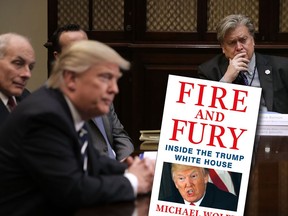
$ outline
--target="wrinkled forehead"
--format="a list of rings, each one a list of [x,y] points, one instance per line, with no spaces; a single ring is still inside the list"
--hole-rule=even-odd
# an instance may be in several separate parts
[[[29,62],[33,63],[35,60],[35,54],[34,50],[29,42],[25,40],[21,39],[17,40],[11,40],[7,46],[5,56],[9,57],[14,58],[18,57]]]
[[[247,27],[243,25],[238,25],[234,28],[229,28],[231,29],[227,30],[224,36],[224,40],[230,39],[233,38],[238,38],[250,36],[252,37],[252,36],[249,31]]]

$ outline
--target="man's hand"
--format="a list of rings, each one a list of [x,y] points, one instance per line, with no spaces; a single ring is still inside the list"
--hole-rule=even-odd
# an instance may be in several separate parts
[[[140,194],[144,194],[150,192],[152,188],[153,179],[154,175],[155,167],[155,161],[150,159],[144,158],[146,159],[140,160],[140,158],[139,157],[135,157],[133,161],[131,158],[126,158],[129,160],[126,160],[129,166],[130,163],[129,169],[128,167],[128,172],[133,174],[137,177],[138,181],[138,186],[137,193]]]
[[[246,52],[241,52],[243,53],[238,53],[233,59],[229,59],[229,64],[226,72],[223,77],[223,79],[225,82],[232,83],[237,77],[240,71],[248,71],[248,67],[249,59],[248,61]]]

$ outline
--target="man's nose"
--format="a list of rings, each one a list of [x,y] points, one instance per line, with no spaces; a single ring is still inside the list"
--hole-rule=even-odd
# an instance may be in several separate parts
[[[193,184],[192,181],[188,179],[186,182],[186,185],[189,187]]]
[[[109,90],[115,94],[118,94],[119,92],[118,84],[117,80],[112,80],[110,87],[110,89]]]
[[[31,76],[31,70],[29,66],[27,66],[29,65],[25,66],[21,72],[21,76],[26,78],[30,78]]]
[[[242,50],[243,48],[243,44],[241,42],[237,41],[236,46],[237,51],[238,50]]]

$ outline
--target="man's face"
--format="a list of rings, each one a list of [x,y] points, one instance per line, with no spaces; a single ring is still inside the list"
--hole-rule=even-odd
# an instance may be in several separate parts
[[[70,92],[73,91],[70,98],[80,114],[83,119],[88,119],[97,116],[109,113],[109,108],[114,99],[115,96],[119,91],[117,83],[122,74],[119,69],[118,65],[110,63],[101,63],[93,66],[86,71],[80,74],[76,74],[74,80],[68,85],[70,88]]]
[[[28,81],[31,76],[31,72],[34,66],[35,62],[35,55],[33,49],[29,43],[23,39],[19,38],[12,38],[9,43],[6,54],[3,58],[0,58],[0,91],[4,93],[5,95],[10,96],[17,96],[21,95]]]
[[[223,43],[221,44],[222,50],[225,55],[228,59],[233,59],[236,54],[245,52],[246,54],[246,58],[250,60],[252,58],[254,51],[254,45],[255,47],[254,39],[249,33],[248,28],[245,26],[241,25],[230,31],[225,35]]]
[[[206,185],[208,181],[208,175],[204,172],[203,168],[198,167],[194,167],[190,166],[192,167],[186,167],[182,169],[175,170],[174,174],[173,175],[173,180],[175,184],[176,187],[183,198],[184,199],[189,202],[196,202],[202,198],[204,194],[206,189]]]

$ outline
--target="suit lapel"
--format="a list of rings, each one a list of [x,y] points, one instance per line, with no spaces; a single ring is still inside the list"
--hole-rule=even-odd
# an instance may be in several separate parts
[[[226,55],[222,55],[219,61],[220,63],[219,62],[219,67],[221,75],[220,77],[222,78],[226,72],[228,67],[228,59],[224,56]]]
[[[259,77],[260,84],[262,88],[262,94],[264,98],[268,110],[272,110],[273,106],[273,91],[264,91],[264,89],[269,89],[269,90],[273,89],[272,70],[272,66],[268,63],[267,59],[262,56],[263,55],[256,54],[256,61],[257,69]],[[270,73],[267,74],[268,70]]]
[[[110,144],[110,146],[111,144],[113,149],[113,136],[111,131],[112,131],[111,125],[110,124],[109,119],[107,115],[104,115],[103,117],[102,115],[103,123],[107,137]]]
[[[211,183],[208,182],[206,186],[206,191],[203,199],[200,204],[200,206],[208,207],[212,207],[213,206],[213,202],[215,202],[215,196],[214,198],[215,194],[214,196],[215,190],[214,191],[212,187],[211,188]]]
[[[7,108],[4,104],[2,100],[0,98],[0,125],[3,120],[4,122],[4,118],[5,120],[6,118],[9,114],[10,113]]]
[[[25,98],[30,95],[30,92],[26,89],[25,88],[22,94],[23,95],[17,96],[15,97],[17,102],[18,103],[19,103]]]
[[[6,106],[0,98],[0,121],[3,121],[10,113]],[[17,96],[15,98],[18,105],[25,97],[26,97],[31,93],[27,90],[25,88],[22,94],[23,95]]]

